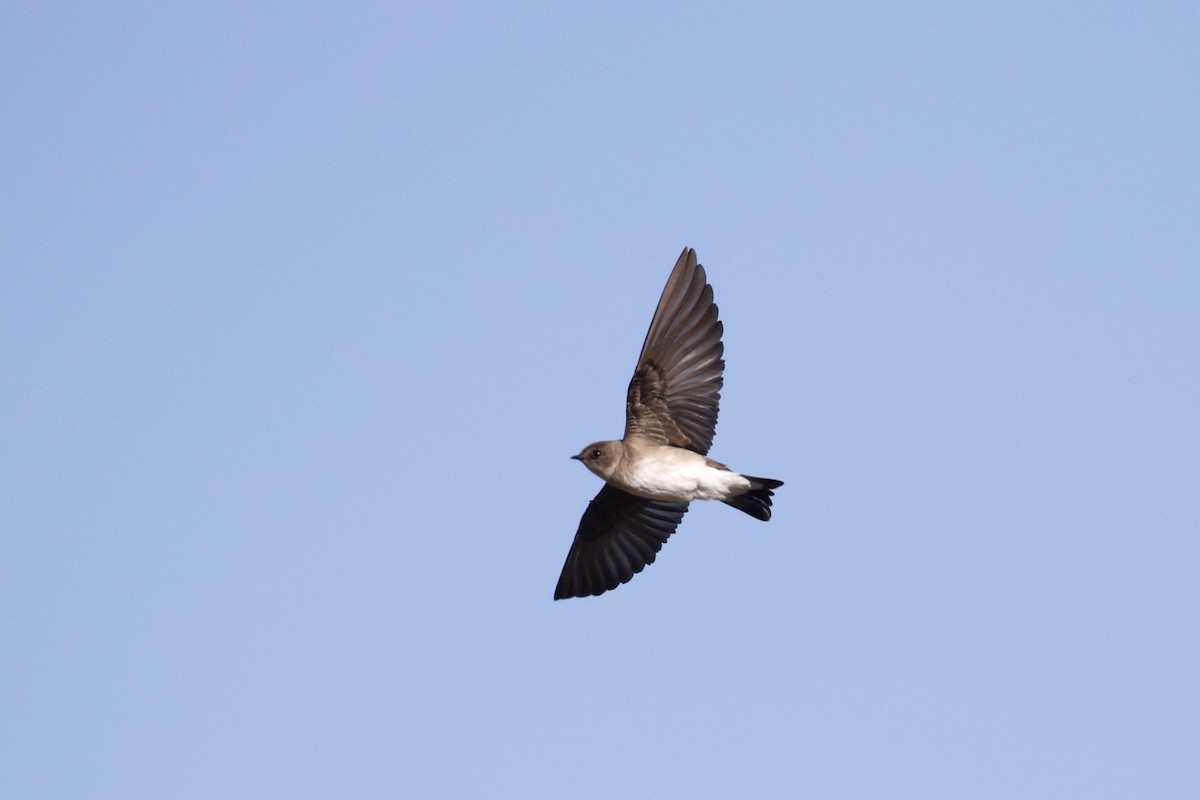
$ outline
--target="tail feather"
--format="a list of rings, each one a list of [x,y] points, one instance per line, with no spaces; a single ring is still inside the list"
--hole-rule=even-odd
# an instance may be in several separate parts
[[[742,494],[723,501],[723,502],[760,520],[767,521],[771,518],[772,494],[771,490],[782,486],[783,482],[778,480],[748,476],[743,476],[752,482],[752,489]]]

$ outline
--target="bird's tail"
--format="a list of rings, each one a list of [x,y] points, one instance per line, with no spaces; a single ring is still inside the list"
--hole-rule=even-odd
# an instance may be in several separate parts
[[[751,481],[752,488],[743,494],[724,500],[723,502],[760,520],[767,521],[771,518],[772,490],[783,485],[782,481],[765,478],[748,476],[742,476]]]

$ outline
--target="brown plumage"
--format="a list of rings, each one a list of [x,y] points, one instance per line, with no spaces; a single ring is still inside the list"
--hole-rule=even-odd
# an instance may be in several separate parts
[[[584,513],[555,591],[555,599],[601,594],[629,580],[655,559],[663,544],[675,530],[693,499],[718,499],[762,521],[770,520],[772,490],[782,485],[781,481],[742,475],[705,456],[713,443],[723,379],[723,329],[703,267],[698,264],[694,250],[685,249],[673,269],[656,309],[627,392],[625,433],[623,439],[595,442],[573,457],[606,482]]]

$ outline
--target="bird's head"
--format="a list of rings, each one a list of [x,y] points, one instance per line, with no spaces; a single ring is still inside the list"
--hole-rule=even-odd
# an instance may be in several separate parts
[[[579,461],[593,473],[606,480],[612,476],[615,471],[623,453],[623,445],[621,441],[601,441],[587,445],[579,454],[570,457]]]

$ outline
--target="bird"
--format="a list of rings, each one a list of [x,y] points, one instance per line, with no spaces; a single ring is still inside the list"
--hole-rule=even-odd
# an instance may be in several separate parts
[[[783,485],[781,480],[745,475],[707,457],[714,436],[723,381],[723,327],[704,268],[698,263],[695,249],[685,248],[670,274],[649,327],[626,397],[626,424],[623,439],[593,442],[571,457],[606,482],[582,516],[554,593],[555,600],[600,595],[629,581],[655,559],[662,546],[675,531],[693,500],[718,500],[764,522],[771,519],[773,490]]]

